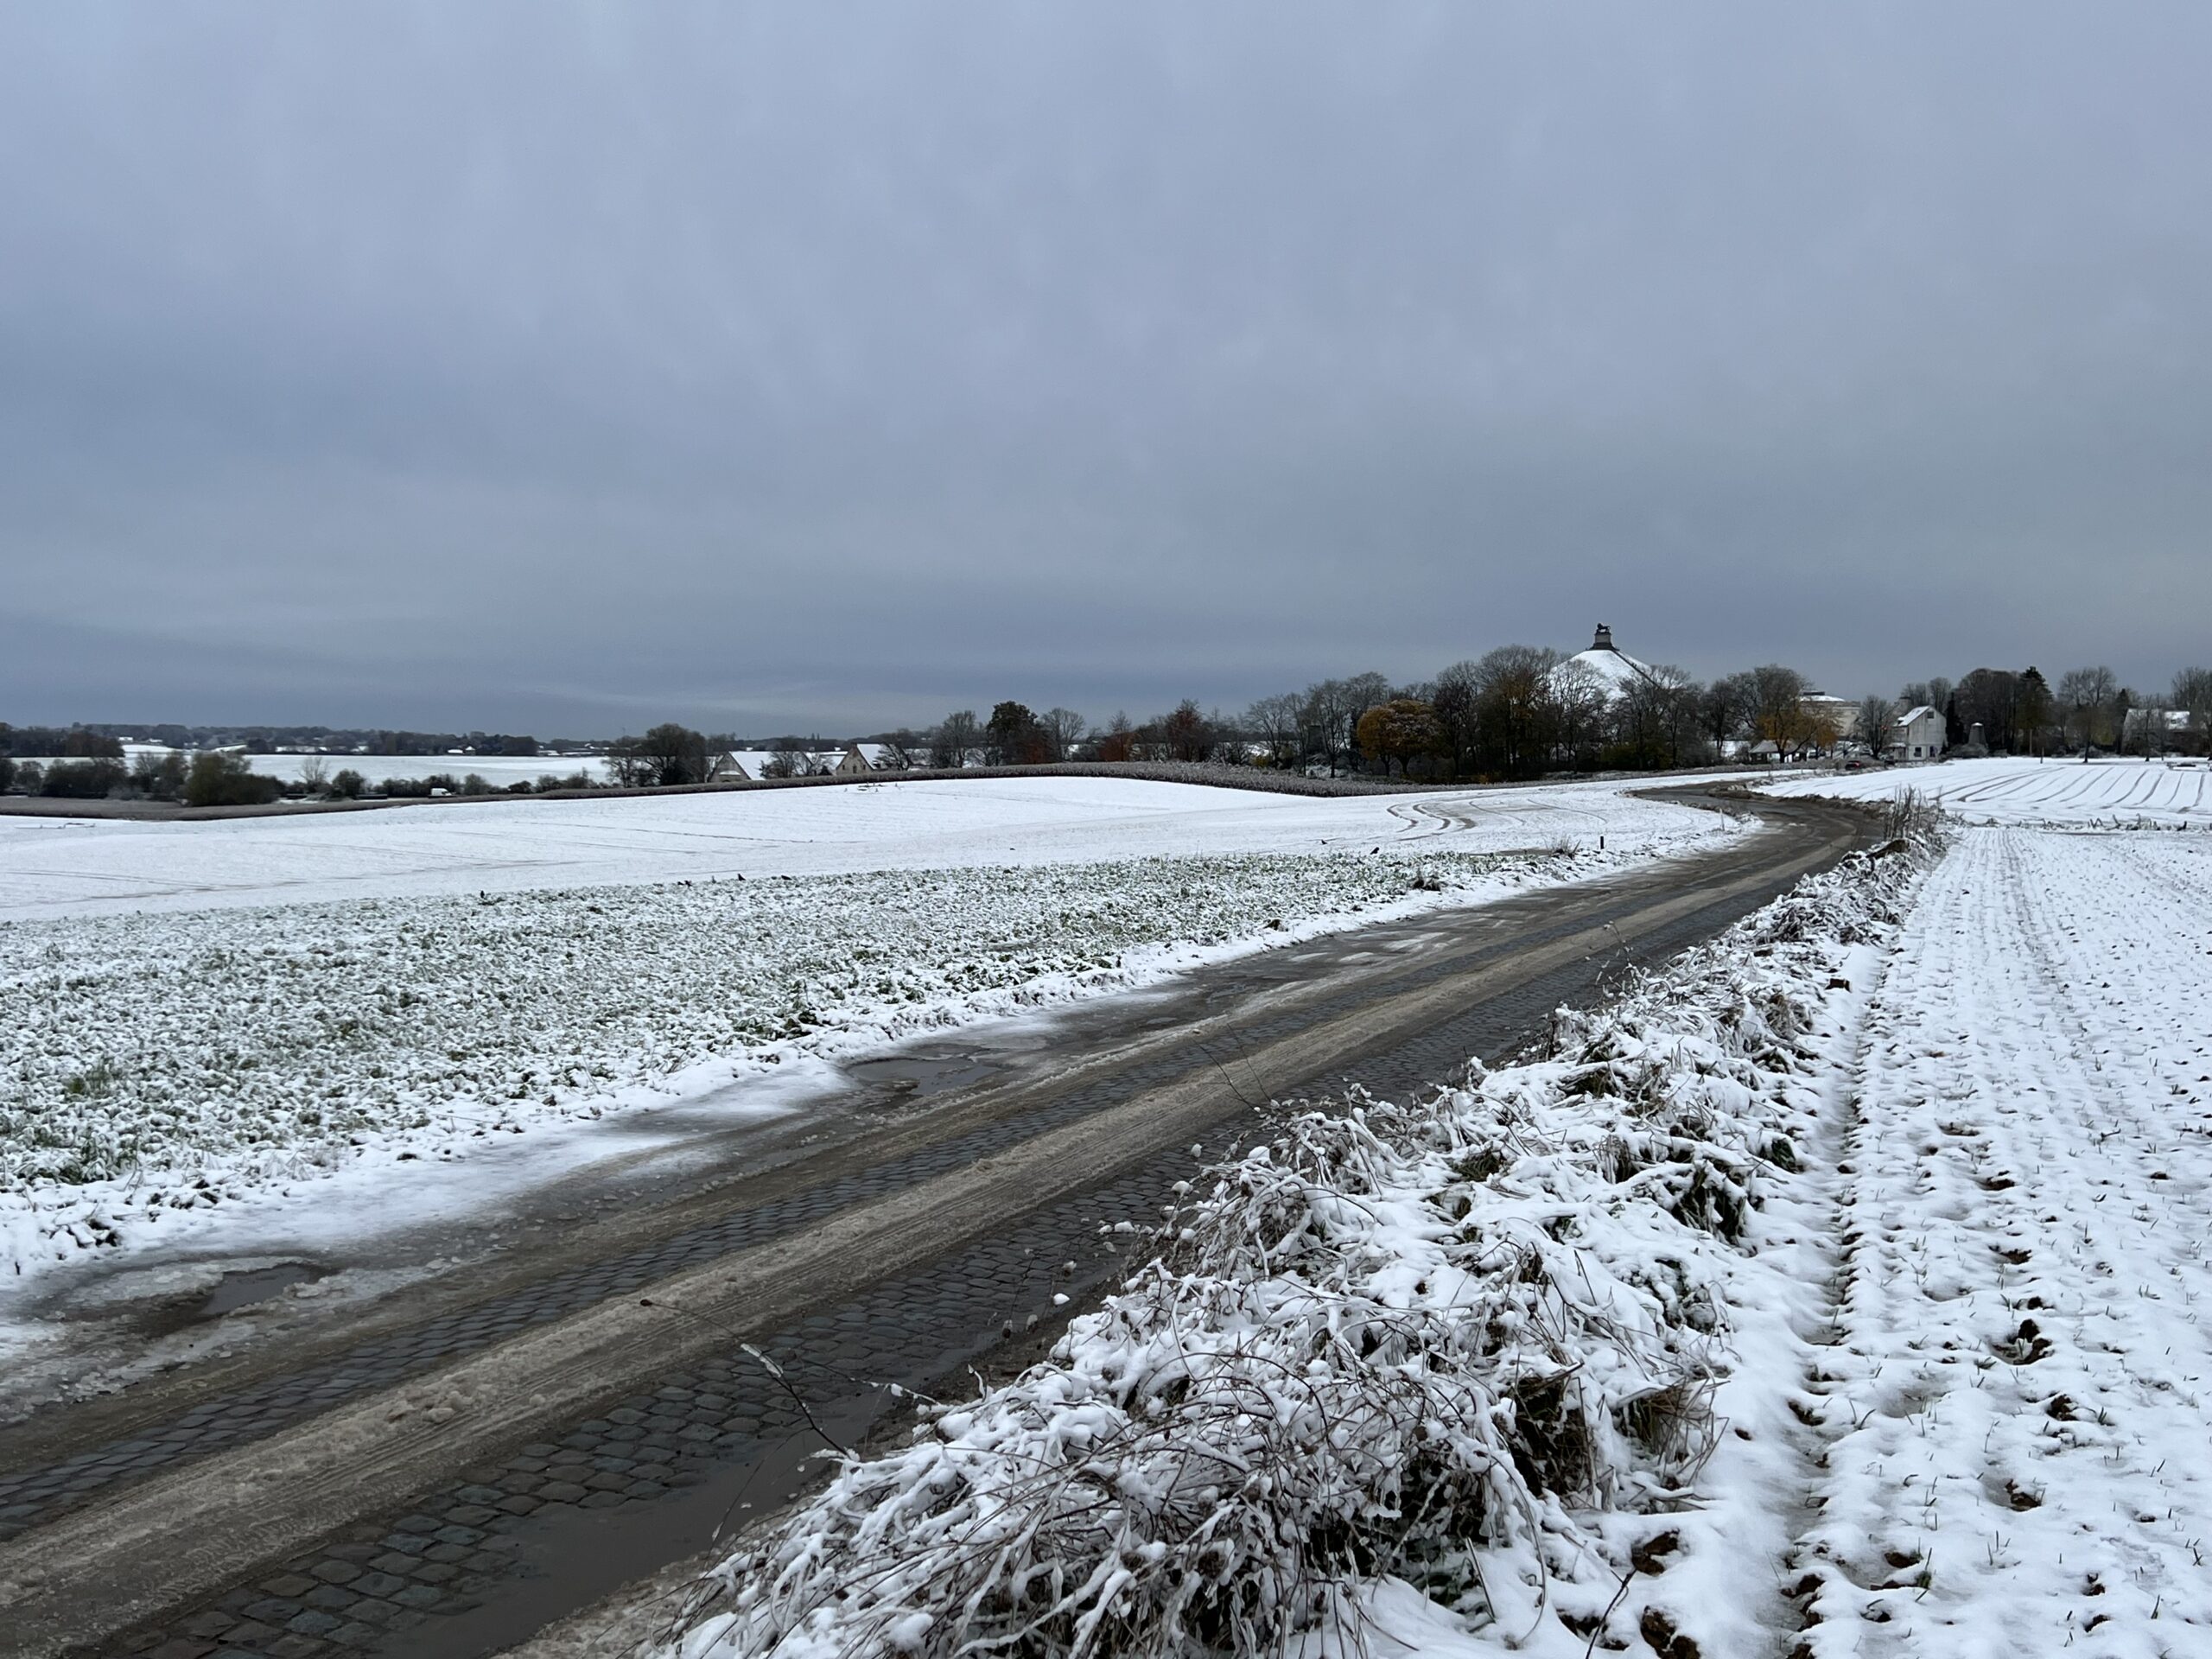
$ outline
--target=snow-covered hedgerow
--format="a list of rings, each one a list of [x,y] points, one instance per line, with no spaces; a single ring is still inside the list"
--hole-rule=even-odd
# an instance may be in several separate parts
[[[1768,1183],[1785,1177],[1814,1105],[1804,1039],[1845,953],[1894,926],[1911,855],[1901,849],[1814,879],[1594,1015],[1561,1012],[1543,1055],[1399,1104],[1359,1097],[1294,1118],[1279,1137],[1208,1172],[1150,1241],[1149,1261],[1100,1312],[1077,1319],[1047,1362],[969,1402],[929,1408],[909,1449],[843,1465],[824,1492],[717,1571],[673,1651],[686,1655],[1255,1655],[1357,1643],[1376,1582],[1408,1583],[1474,1630],[1528,1650],[1582,1653],[1630,1577],[1629,1551],[1605,1519],[1681,1504],[1717,1433],[1711,1392],[1729,1363],[1726,1259],[1740,1254]]]
[[[441,1156],[480,1136],[601,1107],[625,1086],[660,1084],[702,1063],[866,1047],[936,1026],[1157,977],[1202,950],[1293,936],[1351,918],[1583,875],[1605,867],[1606,855],[1342,854],[1156,858],[1033,868],[968,868],[331,902],[259,908],[0,923],[0,1215],[29,1203],[41,1218],[11,1230],[20,1249],[48,1254],[111,1239],[126,1211],[195,1207],[365,1155]]]

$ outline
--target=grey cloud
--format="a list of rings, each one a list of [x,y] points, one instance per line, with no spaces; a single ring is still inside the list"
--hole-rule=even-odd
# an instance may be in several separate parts
[[[1601,613],[1637,652],[1710,673],[1779,657],[1847,693],[1984,662],[2105,660],[2142,683],[2202,657],[2212,404],[2206,118],[2195,81],[2212,22],[2199,8],[1953,7],[893,6],[134,8],[22,10],[0,21],[0,714],[14,718],[259,718],[603,729],[664,710],[721,726],[875,727],[1006,694],[1094,711],[1246,696],[1368,665],[1408,677],[1510,638],[1574,644]]]

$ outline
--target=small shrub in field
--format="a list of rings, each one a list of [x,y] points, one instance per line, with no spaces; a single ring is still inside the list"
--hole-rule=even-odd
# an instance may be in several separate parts
[[[194,807],[264,804],[276,800],[282,791],[278,779],[253,772],[245,756],[205,751],[194,756],[185,781],[184,804]]]
[[[133,785],[151,798],[165,801],[181,800],[187,779],[187,763],[183,753],[172,750],[162,753],[141,753],[132,764],[130,780]]]
[[[121,760],[105,758],[75,760],[58,760],[45,769],[39,792],[48,797],[89,799],[104,798],[126,781],[128,774]]]

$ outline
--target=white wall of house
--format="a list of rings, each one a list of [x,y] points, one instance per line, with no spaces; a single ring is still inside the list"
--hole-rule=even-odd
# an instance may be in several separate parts
[[[1939,758],[1944,750],[1946,729],[1942,714],[1930,706],[1923,705],[1908,711],[1895,721],[1885,752],[1891,758],[1906,760],[1923,760]]]

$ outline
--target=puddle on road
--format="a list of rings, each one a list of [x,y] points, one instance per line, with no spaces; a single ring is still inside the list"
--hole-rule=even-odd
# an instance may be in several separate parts
[[[520,1541],[521,1573],[487,1586],[479,1600],[409,1631],[397,1643],[372,1649],[416,1659],[491,1659],[599,1601],[703,1551],[734,1548],[736,1535],[753,1522],[779,1515],[788,1502],[817,1490],[829,1478],[823,1440],[810,1432],[796,1432],[749,1446],[746,1454],[706,1470],[702,1483],[652,1500],[599,1511],[541,1512],[512,1535]],[[827,1429],[848,1446],[861,1441],[868,1427],[895,1403],[884,1393],[814,1402],[810,1408]],[[639,1630],[666,1629],[696,1587],[688,1581],[639,1608]],[[634,1643],[624,1640],[619,1650],[630,1653]]]
[[[927,1096],[983,1081],[1003,1069],[1001,1062],[966,1052],[946,1055],[897,1055],[849,1063],[844,1069],[856,1081],[888,1087],[904,1095]]]
[[[217,1317],[246,1306],[275,1298],[295,1285],[311,1281],[321,1276],[317,1269],[302,1263],[284,1263],[273,1266],[226,1274],[211,1289],[195,1313],[200,1319]]]

